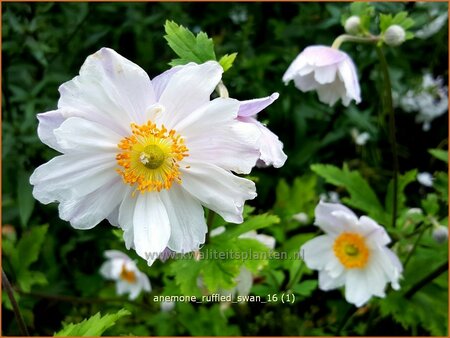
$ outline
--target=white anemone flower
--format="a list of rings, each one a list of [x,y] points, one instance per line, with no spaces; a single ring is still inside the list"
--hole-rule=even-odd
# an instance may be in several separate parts
[[[147,276],[138,269],[135,262],[129,258],[126,254],[116,250],[107,250],[104,254],[108,260],[101,266],[100,271],[101,275],[105,278],[116,282],[116,291],[118,295],[129,294],[129,300],[135,300],[142,291],[151,292],[151,287],[150,282]]]
[[[256,166],[263,167],[272,165],[276,168],[283,166],[288,156],[283,151],[283,144],[276,135],[272,132],[264,125],[256,119],[256,115],[262,110],[274,102],[279,97],[279,93],[273,93],[271,96],[263,98],[244,101],[241,102],[241,106],[238,113],[238,120],[255,125],[260,130],[261,135],[259,143],[260,157]]]
[[[325,234],[310,240],[302,246],[301,252],[307,266],[312,269],[319,270],[319,288],[325,291],[338,288],[345,285],[345,297],[347,301],[359,307],[366,303],[372,296],[385,297],[385,285],[389,282],[396,291],[400,288],[399,281],[403,268],[397,256],[385,246],[391,241],[386,231],[371,218],[364,216],[359,218],[349,209],[343,205],[320,202],[315,210],[315,224],[323,230]]]
[[[353,99],[356,103],[361,103],[360,90],[356,68],[352,60],[348,54],[337,49],[325,46],[310,46],[303,50],[296,58],[289,67],[283,76],[283,80],[286,85],[289,81],[293,80],[297,88],[304,92],[313,90],[317,91],[320,101],[333,106],[340,98],[345,106],[348,106]]]
[[[202,205],[216,212],[229,222],[241,223],[243,207],[246,200],[256,197],[255,184],[250,180],[239,177],[233,173],[249,173],[260,156],[259,145],[260,131],[252,124],[240,122],[237,118],[241,102],[230,98],[209,99],[221,78],[222,68],[216,61],[175,67],[151,80],[144,70],[111,49],[104,48],[87,58],[80,71],[80,75],[60,86],[60,97],[57,110],[39,114],[38,135],[44,143],[62,153],[34,171],[30,179],[34,197],[44,204],[59,201],[59,216],[78,229],[91,229],[104,219],[124,230],[124,238],[127,249],[132,248],[151,265],[165,248],[184,253],[196,250],[204,243],[207,229]]]
[[[428,172],[422,172],[417,174],[417,181],[424,186],[428,187],[432,187],[433,185],[433,176]]]

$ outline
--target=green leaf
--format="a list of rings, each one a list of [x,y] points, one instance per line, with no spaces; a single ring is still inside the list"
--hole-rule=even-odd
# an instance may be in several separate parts
[[[75,324],[71,323],[63,327],[63,329],[53,335],[56,336],[99,336],[103,334],[107,329],[115,325],[116,321],[122,317],[132,314],[128,310],[122,309],[116,313],[108,314],[101,316],[100,311],[93,316],[88,319],[83,320],[81,323]]]
[[[48,229],[48,225],[43,225],[41,226],[36,226],[31,228],[30,231],[26,232],[18,242],[16,250],[14,250],[11,261],[18,275],[20,272],[28,270],[29,266],[37,260],[43,242]]]
[[[394,16],[391,15],[393,14],[380,14],[380,30],[382,34],[392,25],[398,25],[402,27],[405,31],[408,36],[408,33],[410,33],[406,31],[414,25],[414,20],[408,17],[408,12],[403,11],[398,13]],[[407,38],[411,38],[410,36]]]
[[[422,207],[428,215],[435,215],[438,213],[439,209],[439,200],[437,195],[433,193],[429,193],[431,194],[427,194],[426,198],[421,202]]]
[[[405,173],[404,175],[398,175],[398,183],[397,210],[401,210],[405,207],[406,197],[404,193],[406,186],[415,181],[417,174],[417,170],[415,169]],[[394,184],[392,179],[389,184],[386,196],[385,203],[386,212],[392,213],[393,204]]]
[[[361,175],[358,171],[350,171],[345,164],[342,170],[337,167],[332,165],[316,164],[311,166],[312,171],[323,177],[327,183],[346,188],[350,195],[350,198],[346,198],[345,202],[351,206],[359,209],[368,213],[368,215],[382,224],[386,224],[387,220],[388,220],[381,204],[375,193],[368,183]]]
[[[170,64],[171,66],[187,64],[188,62],[203,63],[209,60],[216,60],[216,56],[214,50],[213,40],[209,38],[206,33],[202,32],[198,33],[196,36],[188,29],[171,21],[167,20],[165,24],[165,29],[166,35],[163,37],[167,40],[168,44],[179,57],[179,59],[173,60]]]
[[[219,62],[225,72],[232,67],[234,61],[237,55],[237,53],[233,53],[231,54],[226,54],[220,58]]]
[[[17,189],[17,200],[21,225],[25,227],[26,226],[35,206],[35,200],[32,194],[32,187],[29,181],[30,173],[25,172],[21,170],[18,174]]]
[[[443,150],[439,149],[429,149],[428,152],[436,158],[447,163],[448,163],[448,151]]]
[[[233,226],[228,226],[226,231],[222,234],[219,235],[212,238],[212,241],[217,242],[231,239],[236,238],[240,235],[253,230],[257,230],[263,228],[276,224],[277,224],[281,221],[278,216],[265,213],[265,214],[258,215],[249,217],[246,221],[241,224]]]
[[[317,280],[307,280],[297,284],[292,288],[295,293],[300,295],[306,297],[310,296],[315,289],[316,289],[318,284]]]

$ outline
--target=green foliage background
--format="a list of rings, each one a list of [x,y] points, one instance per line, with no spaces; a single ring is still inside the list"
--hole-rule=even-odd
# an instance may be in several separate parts
[[[56,204],[45,206],[34,201],[28,179],[33,170],[57,154],[40,142],[36,133],[37,123],[36,114],[56,108],[59,85],[75,76],[86,57],[102,47],[110,47],[142,67],[153,77],[169,68],[169,62],[176,57],[163,38],[165,20],[172,20],[196,32],[203,31],[213,38],[217,56],[239,52],[233,66],[223,77],[232,98],[241,99],[263,97],[279,91],[281,97],[259,116],[283,141],[288,160],[282,169],[259,169],[252,172],[257,184],[258,198],[250,203],[254,216],[268,211],[272,215],[259,216],[261,231],[276,237],[278,250],[293,253],[317,232],[311,221],[320,193],[334,189],[347,198],[343,201],[388,227],[391,195],[392,160],[385,120],[381,113],[379,65],[374,47],[348,44],[342,46],[354,59],[361,80],[362,104],[346,108],[338,103],[332,108],[320,103],[315,93],[300,93],[292,84],[285,86],[280,79],[294,57],[309,44],[329,44],[342,32],[341,19],[349,4],[331,3],[2,3],[2,265],[18,292],[19,304],[31,333],[35,335],[51,335],[61,329],[61,323],[76,323],[97,313],[115,313],[124,307],[131,313],[105,332],[110,335],[315,335],[332,334],[447,335],[447,272],[442,274],[409,298],[401,292],[389,292],[385,300],[375,300],[358,311],[344,301],[341,291],[323,292],[317,289],[316,274],[292,261],[268,261],[263,271],[251,266],[260,275],[252,290],[253,295],[281,294],[289,289],[298,296],[294,305],[248,303],[224,308],[217,304],[200,305],[179,303],[172,312],[161,312],[159,304],[152,301],[153,294],[175,294],[195,288],[195,276],[188,280],[191,266],[183,267],[184,261],[156,263],[150,269],[141,260],[138,265],[150,278],[154,290],[134,303],[116,297],[113,284],[103,280],[97,271],[103,261],[103,251],[112,248],[126,251],[119,235],[106,221],[90,231],[77,231],[59,219]],[[407,247],[415,242],[415,232],[427,226],[431,217],[447,225],[447,164],[430,155],[428,148],[447,148],[448,114],[432,122],[432,131],[426,133],[414,120],[414,115],[396,109],[402,191],[398,223],[404,228],[389,228],[402,262],[408,257]],[[446,26],[427,40],[413,39],[396,49],[386,49],[394,88],[401,94],[420,82],[424,69],[448,79],[448,39]],[[405,272],[401,290],[408,290],[447,259],[447,246],[433,242],[428,226]],[[416,23],[411,32],[430,21],[430,8],[442,13],[447,11],[447,3],[374,3],[376,10],[386,14],[407,10]],[[3,292],[2,335],[19,335],[10,305]],[[437,172],[435,189],[427,189],[414,182],[417,171]],[[206,263],[203,273],[205,280],[212,287],[234,283],[225,276],[212,278],[216,270]],[[369,132],[371,139],[364,147],[355,146],[349,133],[352,127]],[[410,207],[422,207],[426,214],[411,220],[405,212]],[[297,212],[306,212],[311,220],[303,226],[290,218]],[[230,261],[230,270],[240,268]]]

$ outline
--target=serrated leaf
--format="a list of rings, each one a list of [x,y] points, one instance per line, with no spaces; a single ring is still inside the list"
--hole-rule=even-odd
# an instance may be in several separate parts
[[[345,166],[341,169],[332,165],[316,164],[311,166],[312,171],[313,171],[325,179],[327,183],[346,188],[351,197],[344,200],[351,206],[359,209],[368,213],[368,215],[382,224],[388,220],[381,204],[375,193],[366,180],[361,175],[358,171],[351,171]]]
[[[36,226],[31,228],[30,231],[26,232],[18,242],[16,249],[11,257],[11,261],[18,274],[22,271],[26,271],[31,264],[35,262],[38,258],[39,253],[46,234],[48,229],[48,225],[43,225],[41,226]]]
[[[231,54],[226,54],[220,58],[219,63],[222,67],[224,71],[225,72],[232,67],[234,61],[237,55],[237,53],[233,53]]]
[[[229,226],[223,234],[213,237],[212,241],[217,242],[231,239],[236,238],[245,233],[253,230],[257,230],[263,228],[276,224],[277,224],[281,221],[278,216],[265,213],[265,214],[258,215],[249,217],[246,221],[241,224],[237,225],[233,227]]]
[[[211,38],[208,38],[207,34],[203,32],[198,33],[196,36],[188,29],[171,21],[167,20],[164,27],[167,34],[163,37],[167,40],[168,44],[179,57],[179,59],[175,59],[170,63],[172,66],[186,64],[190,62],[203,63],[209,60],[216,60],[213,41]]]
[[[438,159],[447,163],[448,163],[448,151],[447,151],[440,149],[429,149],[428,152],[433,156]]]
[[[21,224],[24,228],[26,226],[35,206],[35,200],[32,194],[32,187],[29,181],[30,173],[25,172],[23,171],[19,171],[17,179],[17,198],[19,213]]]
[[[99,336],[103,334],[107,329],[115,325],[116,321],[122,317],[132,314],[128,310],[122,309],[116,313],[108,314],[101,316],[100,311],[93,316],[88,319],[83,320],[81,323],[75,324],[72,323],[67,325],[61,330],[53,335],[56,336]]]
[[[199,294],[198,279],[201,269],[203,265],[203,261],[197,261],[193,259],[181,259],[173,262],[170,267],[171,274],[175,276],[175,283],[180,287],[181,294],[186,295],[195,295]]]
[[[295,293],[300,295],[306,297],[310,296],[315,289],[316,289],[318,284],[317,280],[307,280],[295,285],[292,289]]]

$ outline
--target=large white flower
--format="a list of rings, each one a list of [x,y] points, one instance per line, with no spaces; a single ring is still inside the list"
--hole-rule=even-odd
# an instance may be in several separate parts
[[[363,216],[359,218],[348,208],[340,204],[319,202],[315,212],[315,224],[323,230],[325,234],[310,240],[302,246],[301,252],[307,266],[312,269],[319,270],[319,287],[325,291],[345,286],[345,299],[359,307],[366,303],[372,296],[385,297],[385,285],[389,282],[394,289],[399,289],[399,279],[401,278],[402,266],[396,255],[385,246],[390,242],[390,238],[384,229],[369,217]]]
[[[279,93],[274,93],[270,96],[265,98],[242,101],[238,114],[238,119],[243,122],[255,125],[260,130],[261,134],[259,143],[260,157],[257,165],[263,167],[272,165],[277,168],[283,166],[288,156],[283,151],[283,144],[276,135],[272,132],[264,125],[256,119],[256,115],[262,110],[274,102],[279,97]]]
[[[106,218],[112,224],[123,228],[126,247],[135,249],[137,253],[151,264],[166,247],[176,252],[196,251],[204,241],[207,230],[202,205],[218,213],[228,222],[241,223],[244,202],[256,196],[254,183],[232,173],[249,173],[260,156],[259,145],[260,131],[254,125],[237,120],[240,102],[230,98],[218,98],[211,101],[209,97],[220,80],[223,70],[217,62],[207,62],[201,65],[191,64],[175,67],[151,80],[143,69],[110,49],[104,48],[87,58],[80,71],[80,75],[60,86],[58,109],[38,115],[39,122],[38,135],[42,141],[63,154],[36,169],[30,179],[34,197],[45,204],[59,200],[59,216],[78,229],[90,229]]]
[[[100,271],[102,276],[107,279],[114,280],[116,283],[116,291],[118,295],[121,295],[129,293],[129,299],[136,299],[142,291],[151,292],[151,287],[150,282],[147,276],[138,269],[135,262],[129,258],[126,254],[116,250],[107,250],[104,254],[108,260],[101,266]]]
[[[320,101],[333,106],[340,98],[345,106],[348,106],[353,99],[358,104],[361,100],[359,83],[355,66],[349,55],[337,49],[325,46],[309,46],[299,54],[289,67],[283,76],[283,80],[286,85],[289,81],[294,80],[295,86],[299,89],[304,92],[316,90]]]

